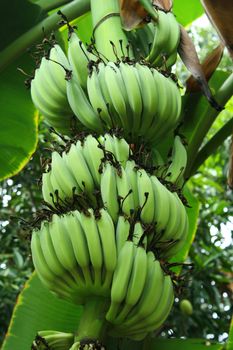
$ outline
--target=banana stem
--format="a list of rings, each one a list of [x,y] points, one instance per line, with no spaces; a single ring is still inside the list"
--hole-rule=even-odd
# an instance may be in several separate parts
[[[133,57],[132,51],[129,47],[127,38],[122,28],[121,18],[120,15],[119,0],[91,0],[91,9],[93,25],[93,36],[97,50],[100,54],[101,58],[112,61],[116,61],[124,56],[128,56]],[[112,46],[111,41],[113,44]]]
[[[59,28],[59,23],[61,18],[56,12],[39,23],[28,31],[22,35],[3,50],[0,54],[0,72],[7,66],[24,53],[30,46],[44,38],[45,32],[47,36],[51,31]],[[89,0],[75,0],[61,8],[62,13],[71,21],[89,11],[90,7],[90,3]]]
[[[194,175],[197,170],[213,152],[223,143],[225,139],[231,135],[233,130],[233,118],[231,118],[205,145],[201,149],[198,153],[195,161],[190,171],[189,177],[190,176]]]
[[[215,120],[220,113],[210,106],[208,106],[207,110],[197,122],[195,128],[195,132],[191,136],[191,138],[187,141],[189,142],[188,151],[188,164],[186,168],[185,176],[186,180],[190,176],[190,172],[196,159],[198,151],[207,133],[211,127]],[[218,91],[215,96],[216,100],[220,105],[224,106],[231,97],[233,93],[233,74],[231,74],[225,81],[221,87]],[[185,129],[185,124],[184,127]]]
[[[100,297],[91,297],[86,303],[81,318],[75,339],[76,342],[88,342],[92,343],[96,341],[102,341],[105,335],[107,323],[105,315],[110,303],[108,299]]]
[[[70,2],[73,0],[49,0],[51,1],[45,0],[40,0],[36,2],[36,5],[40,6],[43,10],[47,12],[57,8],[64,5],[65,4]]]

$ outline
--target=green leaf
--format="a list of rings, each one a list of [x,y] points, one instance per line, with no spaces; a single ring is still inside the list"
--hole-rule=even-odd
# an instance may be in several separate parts
[[[185,261],[188,255],[191,246],[195,237],[197,229],[198,219],[200,207],[200,204],[198,200],[191,192],[187,184],[184,188],[184,195],[187,200],[190,207],[191,208],[186,208],[187,216],[188,214],[189,225],[189,229],[188,234],[183,247],[170,261],[171,262],[177,262],[181,263]],[[172,270],[177,273],[180,271],[181,267],[177,267]]]
[[[214,108],[210,106],[207,100],[204,96],[199,93],[195,93],[191,94],[183,95],[183,115],[184,121],[180,131],[186,138],[188,142],[188,164],[186,170],[186,177],[190,176],[190,170],[195,159],[198,150],[211,126],[219,113]],[[216,94],[218,95],[218,91],[221,90],[222,86],[228,77],[230,79],[229,73],[220,70],[215,72],[209,82],[210,87],[217,92]],[[230,85],[229,91],[225,91],[221,98],[220,104],[225,105],[231,92]]]
[[[174,0],[174,3],[173,10],[179,23],[185,26],[189,24],[202,15],[204,12],[203,8],[199,0],[186,1],[182,0]]]
[[[76,332],[82,308],[83,307],[69,303],[58,298],[48,291],[48,289],[43,286],[34,272],[25,286],[18,299],[14,309],[13,314],[9,328],[3,344],[2,350],[29,350],[38,330],[54,330],[66,332]]]
[[[85,14],[70,22],[71,26],[76,27],[75,31],[77,34],[80,40],[85,44],[89,44],[91,43],[91,39],[93,32],[92,20],[91,16],[91,12],[90,11]],[[60,29],[60,31],[63,39],[63,43],[65,46],[66,50],[68,50],[68,40],[67,42],[68,34],[68,30],[66,25]]]
[[[16,174],[25,166],[36,149],[37,140],[38,116],[31,101],[30,93],[24,85],[24,80],[25,78],[22,73],[17,70],[18,66],[30,73],[31,68],[28,63],[28,58],[27,57],[8,67],[5,71],[0,74],[0,88],[1,92],[0,101],[0,165],[0,180],[10,177]]]
[[[106,346],[108,350],[183,350],[223,350],[223,345],[212,342],[202,339],[173,339],[151,338],[148,337],[144,342],[138,342],[124,339],[118,340],[114,338],[108,338]]]
[[[5,0],[1,0],[1,11],[0,32],[5,34],[1,36],[0,49],[1,50],[9,44],[14,40],[32,27],[42,19],[45,15],[39,6],[34,4],[27,0],[20,0],[10,0],[12,1]]]
[[[232,350],[233,348],[233,317],[232,317],[230,326],[229,335],[226,347],[226,350]]]
[[[151,338],[145,342],[145,346],[144,346],[143,350],[193,350],[221,350],[224,346],[221,344],[214,343],[207,340],[201,339],[153,339]]]

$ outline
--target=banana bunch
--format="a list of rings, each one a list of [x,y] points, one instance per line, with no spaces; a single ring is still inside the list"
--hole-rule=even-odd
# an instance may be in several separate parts
[[[54,208],[67,206],[72,202],[74,195],[78,195],[82,197],[83,193],[87,197],[87,201],[86,205],[96,206],[96,199],[93,194],[95,189],[100,187],[101,173],[101,166],[105,159],[106,158],[115,163],[125,165],[131,153],[129,145],[124,139],[116,137],[115,135],[106,134],[98,139],[91,135],[88,135],[82,142],[77,140],[76,144],[72,144],[68,152],[64,152],[60,156],[58,152],[52,152],[51,170],[42,175],[42,190],[44,201]]]
[[[48,349],[53,350],[65,350],[69,349],[72,345],[74,341],[74,334],[61,332],[50,330],[45,330],[43,331],[39,331],[32,345],[31,349],[34,350],[44,350]]]
[[[40,68],[36,69],[34,78],[31,82],[31,95],[33,103],[43,116],[48,124],[53,127],[59,132],[63,134],[69,135],[72,121],[73,113],[69,105],[66,92],[66,83],[65,78],[66,72],[69,68],[69,63],[64,53],[59,45],[55,45],[50,51],[49,58],[43,57],[40,64]],[[81,124],[79,123],[79,128],[81,128]]]
[[[88,77],[87,86],[88,97],[92,106],[94,111],[98,114],[105,128],[122,128],[124,133],[124,137],[129,141],[143,140],[144,142],[157,144],[165,134],[176,126],[179,120],[181,107],[181,98],[179,89],[174,81],[170,78],[166,77],[155,69],[149,67],[138,63],[134,64],[129,64],[121,62],[117,64],[110,62],[106,64],[101,63],[97,66],[93,67],[92,71]],[[78,118],[80,106],[77,101],[73,98],[73,104],[69,98],[71,107]]]
[[[43,284],[59,297],[78,304],[84,304],[90,296],[108,297],[110,293],[110,288],[117,259],[117,255],[115,239],[115,229],[112,220],[105,209],[100,209],[96,218],[92,209],[85,212],[74,211],[63,216],[53,215],[51,222],[43,222],[39,231],[33,231],[31,243],[31,247],[33,262],[37,273]]]
[[[111,290],[111,302],[106,318],[111,325],[109,335],[120,337],[118,336],[126,337],[137,340],[142,340],[150,332],[155,330],[160,327],[167,317],[173,304],[174,299],[173,286],[170,276],[165,276],[158,260],[155,260],[155,255],[151,252],[146,253],[145,248],[138,246],[137,248],[132,241],[126,241],[121,249],[117,260],[117,264],[113,276],[113,280]]]
[[[164,66],[168,68],[173,65],[176,61],[177,55],[177,50],[180,40],[180,26],[172,12],[165,13],[164,11],[158,10],[158,15],[157,20],[149,23],[138,29],[128,32],[128,38],[131,42],[134,50],[135,57],[142,59],[142,58],[149,62],[153,67],[159,67]]]

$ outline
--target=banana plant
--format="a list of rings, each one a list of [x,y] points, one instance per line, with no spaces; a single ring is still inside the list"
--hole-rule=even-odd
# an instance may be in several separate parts
[[[2,350],[51,349],[71,350],[86,349],[172,349],[185,347],[200,350],[207,345],[201,340],[158,340],[156,336],[171,311],[182,265],[185,261],[196,232],[199,204],[190,191],[188,180],[215,148],[231,134],[232,119],[203,147],[203,141],[212,124],[233,94],[233,76],[225,73],[217,80],[215,73],[216,63],[208,73],[200,63],[194,46],[183,26],[204,11],[198,4],[196,16],[182,20],[182,2],[177,0],[173,10],[172,1],[147,0],[127,1],[110,0],[36,1],[32,4],[25,1],[19,30],[4,41],[1,53],[2,84],[7,84],[5,94],[19,91],[16,100],[17,106],[7,104],[3,110],[8,116],[8,135],[3,131],[3,164],[2,179],[16,174],[36,149],[38,114],[43,116],[45,122],[52,130],[56,139],[54,150],[42,169],[42,181],[43,207],[31,223],[31,249],[35,272],[27,283],[18,300]],[[181,97],[179,78],[171,71],[178,54],[191,73],[193,81],[197,82],[196,93],[192,91],[194,83],[189,83],[189,90]],[[20,86],[20,79],[14,84],[15,68],[27,76],[28,94]],[[33,15],[35,26],[24,27],[29,10]],[[29,56],[29,50],[35,61],[35,67],[27,73]],[[20,129],[19,137],[14,137],[15,127],[11,135],[12,122]],[[21,133],[25,136],[25,145],[19,145]],[[11,9],[5,4],[7,10],[18,15],[16,7]],[[223,46],[213,62],[219,62]],[[213,343],[212,348],[221,349],[222,345]]]

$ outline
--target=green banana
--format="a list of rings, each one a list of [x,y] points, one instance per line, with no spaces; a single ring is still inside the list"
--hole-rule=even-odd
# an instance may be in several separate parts
[[[127,290],[122,309],[117,317],[114,321],[114,324],[121,324],[125,319],[132,308],[136,305],[142,294],[146,279],[147,271],[147,255],[145,249],[141,247],[137,247],[135,254],[132,271]]]
[[[132,190],[130,182],[125,170],[122,166],[120,169],[115,170],[116,172],[116,181],[118,197],[120,198],[120,205],[122,212],[129,216],[130,216],[132,212],[135,208],[134,203],[134,199]]]
[[[158,11],[158,20],[156,24],[155,25],[155,34],[151,49],[149,54],[146,58],[146,60],[153,64],[154,66],[159,66],[160,62],[161,54],[166,53],[166,47],[170,34],[170,27],[166,12],[160,11]],[[158,61],[158,65],[157,64]]]
[[[170,157],[171,165],[168,167],[167,172],[166,179],[169,181],[178,185],[182,185],[183,181],[183,176],[187,163],[187,152],[185,147],[180,137],[181,136],[176,135],[174,141],[171,158]]]
[[[125,172],[130,183],[132,191],[134,203],[134,207],[136,211],[137,210],[139,209],[139,200],[138,181],[138,173],[137,169],[136,164],[133,160],[129,160],[126,162],[125,171]]]
[[[90,59],[93,59],[93,55],[91,55],[92,57],[90,58],[90,55],[85,46],[79,38],[77,34],[74,32],[72,32],[68,40],[68,59],[72,70],[72,74],[76,77],[80,84],[83,89],[85,90],[87,86],[88,70],[88,64]]]
[[[79,82],[75,76],[73,76],[67,80],[67,95],[70,106],[74,114],[85,127],[93,131],[100,133],[102,132],[103,128],[102,122],[97,112],[93,108],[88,99]]]
[[[174,299],[174,295],[172,282],[170,276],[165,276],[164,281],[163,287],[163,291],[160,298],[158,306],[153,311],[150,316],[146,317],[148,318],[143,319],[137,324],[133,327],[128,329],[128,336],[134,335],[138,333],[138,332],[142,333],[146,332],[148,333],[153,331],[157,329],[163,324],[167,317],[170,312]]]
[[[77,191],[78,194],[82,191],[86,192],[88,194],[92,194],[94,190],[94,181],[83,154],[83,149],[82,145],[80,141],[76,141],[78,142],[76,144],[72,144],[70,149],[68,153],[66,155],[66,164],[71,174],[72,174],[76,181],[78,186]]]
[[[151,181],[151,178],[144,169],[139,169],[137,172],[137,181],[138,187],[139,201],[140,209],[141,207],[140,216],[141,220],[145,223],[150,223],[152,222],[154,218],[155,206],[155,201],[153,189],[153,185]]]
[[[79,271],[78,266],[77,260],[76,260],[71,240],[70,239],[68,231],[69,231],[69,227],[67,227],[62,217],[60,217],[54,213],[52,221],[50,224],[49,229],[52,242],[56,255],[58,259],[62,265],[72,276],[77,285],[77,290],[82,289],[83,284],[83,280],[82,276]]]
[[[165,203],[169,203],[169,192],[164,185],[163,186],[159,180],[158,180],[156,176],[151,176],[151,180],[153,184],[153,188],[155,201],[155,210],[154,214],[155,228],[156,233],[161,234],[166,227],[169,220],[170,214],[170,206],[166,205],[163,204]]]
[[[99,213],[101,217],[96,220],[97,225],[100,239],[102,247],[104,263],[104,273],[103,280],[102,284],[103,288],[109,290],[112,280],[112,278],[117,261],[117,256],[115,236],[115,230],[113,222],[110,216],[105,209],[101,209]]]
[[[104,207],[106,208],[112,218],[114,222],[117,222],[119,209],[118,199],[117,184],[116,175],[114,167],[109,163],[104,164],[103,174],[102,172],[101,177],[100,185],[101,195]]]
[[[105,75],[106,85],[108,89],[109,95],[111,99],[111,102],[117,114],[116,120],[118,120],[117,127],[122,127],[125,133],[128,134],[131,128],[129,119],[129,115],[127,105],[127,94],[124,82],[118,67],[112,63],[106,66],[105,71]]]
[[[71,347],[74,341],[74,334],[55,331],[50,330],[46,330],[44,331],[39,331],[37,334],[36,338],[33,342],[32,347],[33,350],[45,350],[49,348],[49,349],[54,350],[66,350]]]
[[[81,271],[80,275],[82,274],[87,290],[90,290],[92,285],[93,285],[93,281],[90,269],[90,265],[91,263],[90,259],[90,255],[86,238],[86,236],[79,219],[79,212],[75,211],[65,216],[66,225],[69,229],[67,231],[70,239],[77,264]]]
[[[96,138],[91,135],[88,135],[85,139],[83,145],[83,154],[86,162],[88,166],[89,170],[92,175],[94,182],[97,187],[99,187],[100,183],[101,174],[100,169],[101,164],[104,157],[104,153],[102,149],[99,147],[99,143]]]
[[[117,255],[119,255],[121,250],[128,238],[130,230],[130,224],[127,218],[126,218],[122,215],[121,214],[118,218],[117,224],[116,227],[116,243]]]
[[[48,172],[42,174],[42,193],[44,201],[48,203],[53,207],[54,207],[54,203],[52,199],[52,194],[54,197],[54,192],[53,187],[52,187],[50,178],[51,174],[52,173]]]
[[[130,106],[132,115],[133,116],[132,135],[137,134],[140,129],[141,121],[141,116],[143,107],[143,103],[140,88],[140,83],[138,74],[137,70],[134,66],[120,62],[119,67],[125,86],[128,98],[128,102]]]
[[[101,288],[102,280],[103,255],[102,250],[100,238],[96,221],[93,210],[89,209],[87,213],[81,213],[77,212],[78,218],[79,216],[79,221],[83,229],[86,239],[90,256],[90,259],[92,267],[94,285],[96,289]]]
[[[106,127],[111,128],[112,124],[111,117],[109,113],[108,107],[103,94],[102,95],[101,87],[99,79],[98,68],[94,67],[93,68],[91,74],[88,75],[87,84],[87,90],[89,99],[91,104],[94,109],[99,115],[99,116],[102,121],[102,122]]]
[[[127,293],[130,277],[132,272],[135,252],[135,248],[134,243],[130,241],[126,241],[119,254],[117,262],[116,268],[113,275],[113,280],[111,290],[111,304],[109,309],[106,314],[106,320],[113,324],[116,317],[119,312],[121,302],[124,300]]]

